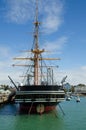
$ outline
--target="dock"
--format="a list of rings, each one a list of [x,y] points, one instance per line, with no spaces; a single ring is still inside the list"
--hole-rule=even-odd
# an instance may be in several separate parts
[[[0,105],[3,104],[5,104],[7,101],[7,97],[5,96],[0,96]]]

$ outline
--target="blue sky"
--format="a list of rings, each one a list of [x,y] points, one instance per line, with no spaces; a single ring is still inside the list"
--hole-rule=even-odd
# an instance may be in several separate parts
[[[67,82],[74,85],[79,84],[79,83],[86,84],[86,58],[85,60],[86,54],[86,4],[86,0],[39,0],[39,21],[42,22],[40,29],[41,34],[40,35],[39,44],[40,42],[40,47],[46,47],[46,50],[48,50],[55,53],[48,54],[46,57],[48,56],[53,57],[60,57],[61,59],[62,60],[56,62],[55,64],[59,66],[58,70],[57,71],[57,82],[61,81],[63,77],[67,75]],[[35,4],[35,0],[0,0],[0,84],[7,83],[9,83],[8,75],[10,75],[16,82],[20,80],[18,76],[21,75],[21,68],[15,68],[11,66],[14,62],[12,58],[14,57],[24,55],[18,51],[22,50],[26,50],[31,48],[33,43],[33,35],[32,37],[33,28]]]

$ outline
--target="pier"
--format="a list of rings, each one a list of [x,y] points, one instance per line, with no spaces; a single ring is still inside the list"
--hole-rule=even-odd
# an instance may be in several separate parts
[[[0,105],[3,104],[5,104],[7,101],[8,100],[6,96],[1,96],[0,94]]]
[[[78,94],[86,95],[86,90],[82,90],[84,91],[77,91]]]

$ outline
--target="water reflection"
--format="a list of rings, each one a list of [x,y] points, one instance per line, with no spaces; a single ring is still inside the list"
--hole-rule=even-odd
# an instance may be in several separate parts
[[[0,114],[1,122],[2,120],[5,124],[4,126],[3,122],[0,126],[1,127],[5,130],[6,128],[6,130],[10,129],[15,130],[54,130],[59,129],[57,130],[62,130],[64,125],[63,124],[64,120],[63,122],[63,117],[61,113],[57,113],[57,116],[55,112],[50,113],[46,114],[38,115],[20,115],[18,111],[18,106],[13,104],[10,105],[7,105],[0,107]]]

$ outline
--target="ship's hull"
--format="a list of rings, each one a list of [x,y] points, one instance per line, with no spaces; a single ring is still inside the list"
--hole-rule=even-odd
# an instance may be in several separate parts
[[[43,103],[39,102],[41,103],[32,103],[34,104],[30,103],[20,103],[19,106],[20,104],[19,109],[19,113],[24,114],[34,114],[39,113],[37,114],[47,113],[54,110],[56,108],[57,102],[56,104],[50,103]]]
[[[63,99],[64,101],[65,95],[64,90],[60,89],[60,86],[50,86],[52,85],[45,86],[41,85],[39,86],[21,86],[19,91],[17,91],[15,99],[16,104],[17,103],[19,103],[19,109],[20,113],[30,113],[28,114],[34,113],[38,113],[40,114],[54,110],[58,103],[60,103]]]

